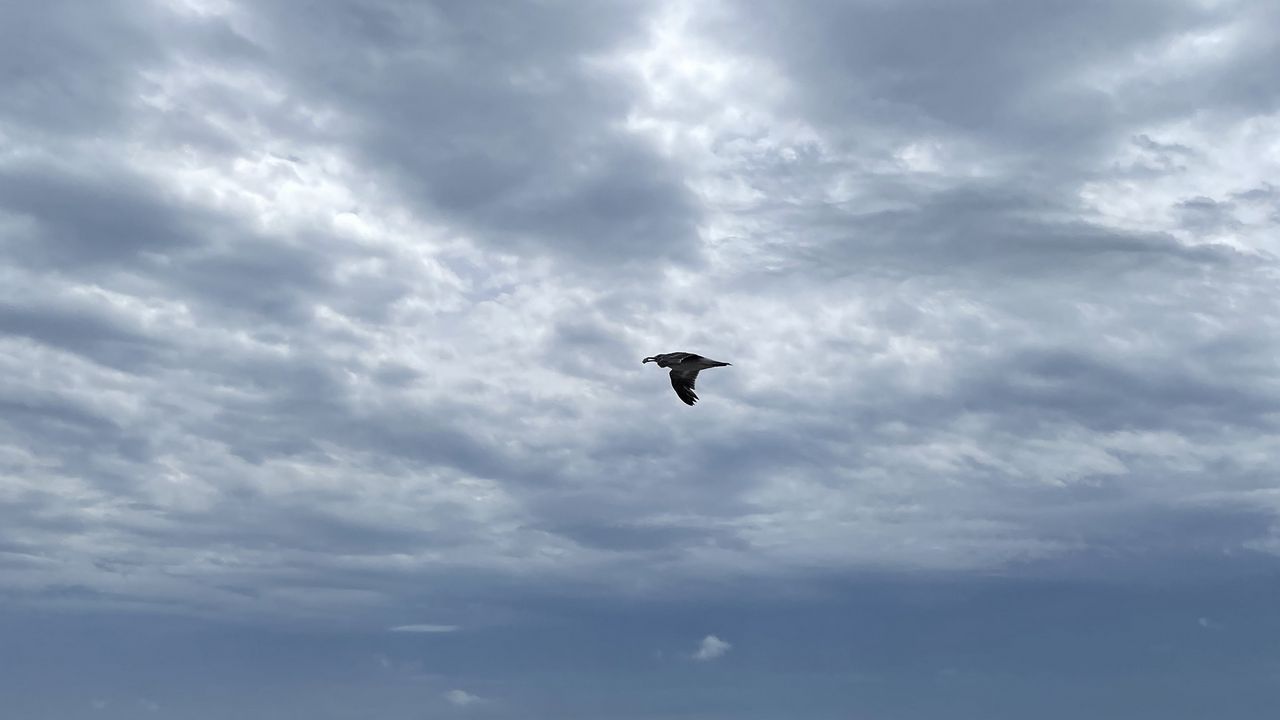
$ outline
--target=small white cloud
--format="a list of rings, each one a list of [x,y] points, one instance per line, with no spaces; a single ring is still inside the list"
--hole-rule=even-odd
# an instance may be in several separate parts
[[[390,632],[425,633],[448,633],[458,631],[461,627],[454,625],[428,624],[410,624],[390,628]]]
[[[1223,625],[1207,617],[1201,617],[1196,621],[1202,628],[1209,629],[1221,629]]]
[[[731,643],[720,639],[713,635],[708,635],[701,641],[698,651],[692,655],[693,659],[701,661],[708,661],[713,660],[722,656],[732,647]]]
[[[109,701],[104,699],[93,699],[90,704],[96,710],[103,710],[109,705]]]
[[[159,703],[149,699],[143,698],[138,701],[140,706],[149,712],[155,713],[159,711],[160,707]]]
[[[460,689],[453,689],[444,694],[446,698],[451,704],[460,707],[465,707],[482,701],[483,699],[480,697]]]

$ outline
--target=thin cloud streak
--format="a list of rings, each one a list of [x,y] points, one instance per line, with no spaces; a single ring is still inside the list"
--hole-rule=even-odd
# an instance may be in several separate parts
[[[425,624],[412,624],[408,625],[397,626],[390,628],[390,632],[409,633],[450,633],[455,632],[461,629],[459,626],[453,625]]]

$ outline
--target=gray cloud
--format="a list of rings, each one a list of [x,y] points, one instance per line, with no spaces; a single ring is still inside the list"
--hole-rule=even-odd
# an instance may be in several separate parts
[[[514,7],[395,3],[177,3],[0,10],[0,28],[27,27],[0,52],[10,86],[0,111],[0,593],[19,604],[81,612],[103,608],[385,632],[415,618],[447,618],[469,629],[432,642],[482,642],[483,628],[590,612],[596,604],[801,596],[867,573],[1002,573],[1128,580],[1188,561],[1206,584],[1220,555],[1251,569],[1275,553],[1276,303],[1277,160],[1266,152],[1279,84],[1257,68],[1275,55],[1266,3],[874,3],[752,4],[544,3]],[[735,363],[698,381],[705,402],[686,409],[642,356],[685,348]]]
[[[555,2],[536,7],[464,8],[448,3],[410,6],[391,2],[346,7],[317,2],[305,12],[294,6],[272,5],[253,20],[253,32],[270,51],[266,62],[310,102],[333,109],[343,117],[344,140],[395,189],[396,196],[427,214],[442,217],[490,247],[519,252],[552,252],[561,258],[600,262],[695,258],[697,209],[673,168],[643,143],[617,128],[627,114],[626,83],[592,61],[643,30],[644,4],[611,1],[586,7]]]
[[[0,207],[20,219],[35,223],[33,231],[14,233],[7,239],[14,257],[41,258],[56,267],[90,264],[137,262],[144,253],[165,251],[191,242],[198,226],[211,219],[199,210],[175,207],[160,196],[160,190],[118,168],[92,177],[75,177],[47,169],[19,167],[0,176]]]

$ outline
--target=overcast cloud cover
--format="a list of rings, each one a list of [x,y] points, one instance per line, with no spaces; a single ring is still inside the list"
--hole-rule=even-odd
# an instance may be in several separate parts
[[[1263,718],[1280,698],[1280,451],[1280,40],[1280,4],[1266,0],[870,0],[787,2],[476,2],[145,0],[0,3],[0,668],[0,696],[22,718],[1079,718]],[[700,378],[701,404],[686,408],[644,356],[685,349],[734,363]]]

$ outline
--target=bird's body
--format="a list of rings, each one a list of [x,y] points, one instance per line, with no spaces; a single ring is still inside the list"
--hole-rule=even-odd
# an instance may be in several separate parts
[[[694,391],[697,375],[702,370],[716,367],[729,366],[730,363],[715,361],[693,353],[683,352],[672,352],[644,358],[643,363],[654,362],[660,367],[671,369],[670,376],[672,385],[679,398],[688,405],[693,406],[699,398]]]

